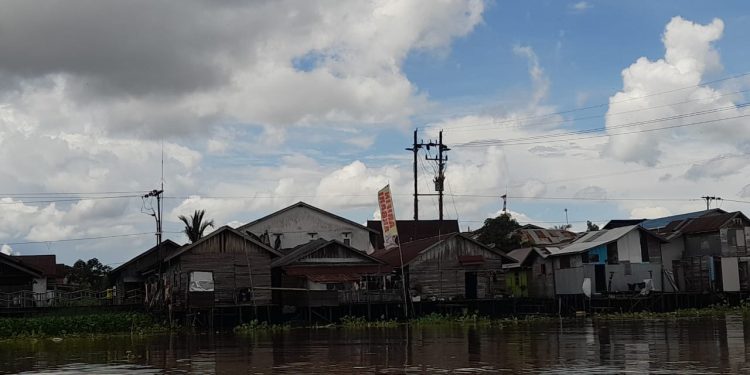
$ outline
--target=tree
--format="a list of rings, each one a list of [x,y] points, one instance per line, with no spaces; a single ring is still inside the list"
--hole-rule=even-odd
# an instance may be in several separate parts
[[[572,225],[570,224],[562,224],[560,225],[556,225],[552,227],[552,229],[559,230],[566,230],[566,231],[571,229],[572,227]]]
[[[522,226],[506,212],[495,218],[489,218],[484,221],[484,225],[478,230],[479,236],[479,241],[486,244],[494,244],[496,248],[503,250],[511,250],[520,246],[520,236],[514,232]]]
[[[587,231],[596,231],[600,230],[599,226],[595,224],[590,221],[587,221]]]
[[[209,226],[213,228],[214,226],[214,220],[204,221],[205,210],[195,210],[194,214],[188,219],[188,218],[181,214],[178,218],[185,224],[184,232],[187,236],[189,240],[193,243],[197,241],[202,238],[205,231]]]
[[[106,265],[101,264],[97,258],[93,258],[87,261],[85,261],[80,259],[74,263],[74,265],[68,269],[67,277],[69,282],[78,285],[96,290],[102,290],[106,285],[106,275],[111,271],[111,267]]]

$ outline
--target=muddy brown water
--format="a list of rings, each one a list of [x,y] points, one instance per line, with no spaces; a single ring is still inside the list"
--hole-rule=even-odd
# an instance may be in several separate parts
[[[102,374],[134,373],[241,374],[266,373],[315,374],[486,373],[595,374],[630,373],[636,374],[651,373],[692,374],[717,373],[750,373],[750,321],[738,315],[729,315],[723,318],[620,322],[583,320],[502,327],[403,327],[382,329],[293,329],[283,332],[242,336],[231,334],[179,334],[143,337],[118,337],[65,339],[59,342],[48,339],[0,342],[0,373],[65,374],[83,373]]]

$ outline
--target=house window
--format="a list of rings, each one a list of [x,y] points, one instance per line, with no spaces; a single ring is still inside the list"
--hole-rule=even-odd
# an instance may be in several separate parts
[[[649,262],[650,260],[648,245],[648,240],[646,234],[642,232],[638,232],[640,233],[640,240],[641,254],[642,262]]]
[[[618,251],[617,242],[613,242],[608,244],[607,245],[607,263],[611,265],[617,264],[619,263],[618,256]]]
[[[312,240],[313,238],[313,240],[317,238],[318,233],[316,232],[309,232],[308,235],[309,235]]]
[[[351,242],[351,232],[342,232],[343,242],[345,245],[350,246]]]
[[[350,246],[351,244],[351,239],[349,238],[344,238],[343,242],[345,245]]]
[[[542,275],[546,275],[546,264],[541,264],[540,267],[540,272]]]
[[[199,271],[194,271],[190,273],[189,286],[189,292],[214,292],[214,285],[213,272]]]
[[[559,258],[560,269],[565,269],[570,268],[570,257],[568,256],[563,256]]]
[[[588,252],[585,252],[581,254],[581,260],[583,264],[589,263],[589,256]]]
[[[326,289],[330,291],[337,290],[344,290],[344,284],[342,283],[327,283],[326,285]]]

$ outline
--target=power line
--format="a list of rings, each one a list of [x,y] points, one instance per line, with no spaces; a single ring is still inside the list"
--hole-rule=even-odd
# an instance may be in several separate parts
[[[659,118],[638,121],[609,126],[577,130],[560,133],[546,134],[524,137],[502,140],[498,139],[480,140],[463,143],[460,145],[475,144],[479,144],[503,142],[509,143],[512,142],[533,140],[547,138],[554,138],[602,131],[619,129],[670,121],[709,114],[730,110],[734,110],[748,106],[750,102],[746,102],[740,104],[687,113],[680,114]]]
[[[46,204],[50,203],[67,202],[75,202],[91,200],[107,200],[112,199],[135,198],[139,196],[135,195],[128,195],[126,196],[120,196],[98,197],[89,197],[69,198],[65,198],[45,200],[15,200],[8,202],[0,200],[0,205],[25,204],[23,205],[38,204],[42,203]]]
[[[77,195],[95,195],[118,194],[141,194],[149,191],[145,189],[144,190],[124,191],[114,191],[92,192],[42,192],[4,193],[0,193],[0,196],[8,197],[23,196],[49,196],[68,195],[72,196]]]
[[[576,137],[565,139],[558,139],[538,141],[508,143],[514,140],[509,140],[505,141],[501,140],[493,140],[482,143],[470,142],[455,145],[452,147],[484,147],[496,145],[503,146],[531,145],[538,144],[545,144],[559,142],[575,141],[589,139],[605,137],[611,137],[624,135],[650,132],[676,128],[708,124],[728,120],[750,117],[750,113],[749,114],[741,115],[723,118],[676,125],[654,128],[608,134],[603,134],[581,137]],[[598,128],[599,131],[607,130],[607,128]]]
[[[735,95],[750,92],[750,88],[720,95],[716,95],[709,98],[697,98],[673,103],[647,107],[624,111],[579,117],[543,122],[538,122],[527,124],[523,124],[523,128],[527,128],[532,127],[548,125],[558,125],[566,123],[601,118],[607,118],[620,115],[627,114],[668,107],[700,101],[708,99],[717,99],[726,96]],[[521,120],[513,119],[500,122],[495,121],[461,126],[447,126],[445,131],[450,133],[489,130],[499,129],[496,125],[508,123],[509,126],[499,127],[502,129],[512,127],[517,127],[521,125]],[[475,129],[482,126],[486,128]]]
[[[703,86],[724,81],[740,78],[750,75],[750,71],[722,78],[710,81],[705,81],[696,85],[688,86],[664,91],[652,93],[640,96],[632,97],[625,99],[592,105],[588,106],[578,107],[566,110],[559,111],[547,114],[529,116],[498,122],[498,124],[508,123],[533,119],[550,117],[563,114],[581,111],[591,109],[604,107],[609,105],[622,103],[640,99],[666,94]],[[439,126],[430,126],[424,128],[436,128]]]
[[[78,238],[66,239],[43,241],[28,241],[22,242],[4,243],[11,246],[34,244],[44,244],[51,243],[70,242],[77,241],[96,240],[116,238],[129,237],[149,235],[154,235],[154,232],[143,232],[141,233],[133,233],[127,234],[113,235],[90,237],[82,237]],[[180,232],[164,232],[167,233],[182,233]]]

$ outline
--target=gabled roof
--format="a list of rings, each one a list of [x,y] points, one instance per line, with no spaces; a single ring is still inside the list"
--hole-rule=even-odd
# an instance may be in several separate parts
[[[210,238],[217,236],[226,232],[229,232],[244,238],[246,240],[258,246],[276,256],[282,256],[282,254],[263,243],[249,236],[244,234],[238,230],[225,225],[212,232],[206,236],[191,244],[185,245],[183,246],[171,255],[165,258],[165,261],[169,261],[181,255],[206,241]]]
[[[441,235],[460,232],[458,220],[397,220],[396,225],[400,241],[404,243]],[[382,224],[380,220],[367,220],[367,226],[372,229],[378,232],[378,234],[382,234]],[[379,248],[383,247],[383,239],[379,237],[375,247]]]
[[[532,254],[536,254],[542,258],[545,259],[550,255],[548,251],[542,248],[538,247],[529,247],[525,248],[516,249],[508,253],[507,255],[518,260],[515,263],[503,264],[504,269],[521,267],[526,265]]]
[[[514,231],[521,236],[521,240],[522,244],[531,245],[553,245],[571,242],[578,236],[574,233],[566,230],[556,229],[551,229],[521,228]]]
[[[606,223],[601,229],[605,230],[612,229],[640,224],[647,219],[614,219]]]
[[[690,234],[711,232],[720,230],[726,223],[735,218],[740,218],[747,223],[749,220],[745,215],[738,211],[736,212],[726,213],[700,217],[692,219],[679,229],[682,234]]]
[[[344,248],[362,258],[367,259],[378,265],[384,264],[384,262],[337,240],[316,239],[296,247],[289,252],[272,262],[271,267],[281,267],[289,265],[308,255],[312,254],[321,249],[334,244]]]
[[[627,234],[635,230],[641,231],[657,239],[662,242],[666,242],[665,239],[637,225],[621,227],[611,229],[606,229],[588,232],[572,243],[566,246],[559,248],[548,247],[547,249],[553,256],[579,253],[604,245],[614,242],[618,240]]]
[[[147,250],[115,268],[111,272],[112,275],[116,275],[135,262],[154,252],[158,251],[160,245],[155,245],[155,246]],[[169,239],[166,240],[162,241],[162,248],[166,250],[165,258],[170,256],[172,252],[173,252],[182,246]]]
[[[43,272],[35,267],[34,267],[14,258],[14,256],[10,256],[0,252],[0,261],[14,268],[26,273],[33,277],[37,277],[38,278],[43,276]]]
[[[42,271],[43,276],[49,277],[53,277],[63,276],[57,274],[57,270],[56,255],[19,255],[14,257],[14,259],[19,261],[36,269]]]
[[[644,228],[649,229],[657,229],[667,227],[671,223],[684,220],[715,215],[726,214],[727,212],[718,208],[706,210],[687,213],[652,219],[645,220],[641,224]]]
[[[294,209],[297,208],[306,208],[335,219],[368,231],[374,233],[378,233],[378,232],[368,227],[353,221],[316,207],[301,201],[277,211],[239,227],[236,229],[243,231],[247,228],[270,218]]]
[[[381,249],[371,255],[382,260],[391,265],[397,267],[401,267],[401,254],[403,257],[403,264],[406,265],[420,255],[439,245],[442,242],[458,236],[464,240],[469,241],[481,247],[490,252],[498,255],[507,261],[515,263],[516,259],[510,257],[500,250],[491,248],[473,239],[469,236],[461,233],[453,233],[449,234],[422,239],[401,244],[401,253],[399,255],[399,248],[394,248],[389,250]]]

